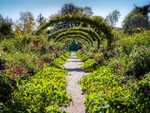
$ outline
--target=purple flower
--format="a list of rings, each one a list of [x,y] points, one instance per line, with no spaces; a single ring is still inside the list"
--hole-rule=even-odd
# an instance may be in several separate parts
[[[149,94],[150,92],[150,88],[144,88],[144,92],[145,94]]]

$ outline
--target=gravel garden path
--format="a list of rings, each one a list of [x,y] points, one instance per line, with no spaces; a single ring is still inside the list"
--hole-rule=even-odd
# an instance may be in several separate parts
[[[66,62],[64,65],[65,69],[68,70],[69,74],[70,75],[66,77],[68,78],[66,78],[68,82],[67,89],[68,94],[71,96],[72,100],[72,101],[68,107],[66,109],[67,112],[70,113],[85,113],[84,99],[84,95],[82,95],[82,91],[79,83],[80,79],[88,73],[85,73],[80,67],[83,62],[79,60],[76,56],[76,53],[72,52],[70,57]]]

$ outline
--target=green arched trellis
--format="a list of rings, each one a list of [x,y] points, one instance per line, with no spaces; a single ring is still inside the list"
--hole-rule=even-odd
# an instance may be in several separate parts
[[[90,28],[78,27],[73,27],[75,28],[61,29],[55,32],[50,34],[49,36],[55,38],[55,36],[56,36],[63,33],[68,32],[74,32],[79,33],[79,32],[83,34],[87,34],[91,37],[86,37],[92,39],[93,41],[97,41],[97,45],[98,43],[97,47],[99,48],[100,44],[100,40],[102,39],[102,36],[98,35],[95,31]]]
[[[88,40],[92,43],[97,42],[95,41],[94,41],[88,33],[79,31],[65,31],[67,32],[63,32],[59,34],[55,37],[52,37],[52,38],[57,40],[58,39],[62,37],[62,36],[73,35],[79,35],[77,34],[84,36],[86,39],[87,37],[87,41]],[[98,47],[98,44],[97,45]]]
[[[79,36],[70,36],[68,37],[67,35],[67,37],[60,39],[59,39],[58,43],[60,41],[65,42],[73,40],[77,41],[81,46],[87,49],[88,48],[92,46],[91,44]],[[74,37],[75,37],[75,38],[74,39]],[[73,39],[72,40],[72,38],[73,38]]]
[[[98,20],[91,18],[93,17],[81,16],[73,16],[68,15],[64,16],[59,16],[51,18],[49,22],[42,26],[37,32],[38,33],[39,33],[43,30],[50,26],[54,26],[56,24],[60,22],[68,21],[71,22],[81,22],[89,25],[90,28],[94,30],[97,34],[101,34],[102,32],[104,39],[105,37],[108,41],[109,48],[111,48],[112,39],[113,37],[111,27],[108,26],[103,20],[104,19]]]
[[[64,39],[69,38],[74,40],[75,39],[81,40],[80,39],[84,40],[83,43],[87,42],[89,46],[95,46],[93,44],[95,43],[92,42],[84,36],[79,34],[75,35],[76,34],[69,34],[65,35],[60,37],[61,38],[55,39],[55,42],[59,42]]]

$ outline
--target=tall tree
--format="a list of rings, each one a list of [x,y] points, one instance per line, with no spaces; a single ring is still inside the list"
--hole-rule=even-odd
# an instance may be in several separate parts
[[[92,16],[93,14],[93,12],[91,8],[86,6],[87,7],[80,7],[73,5],[75,4],[70,3],[68,4],[64,4],[64,5],[61,9],[60,13],[62,14],[60,15],[74,15],[87,16]]]
[[[22,25],[18,23],[16,23],[15,26],[15,35],[18,37],[22,36],[24,33],[22,29]]]
[[[93,15],[93,11],[92,11],[91,7],[84,7],[83,10],[83,15],[88,16],[92,16]]]
[[[89,7],[80,7],[73,5],[75,4],[70,3],[68,4],[64,4],[64,5],[61,9],[58,15],[56,16],[60,15],[59,16],[69,15],[73,15],[76,16],[74,15],[83,16],[92,16],[93,12],[91,8]],[[64,28],[68,28],[76,26],[83,25],[83,24],[79,22],[67,21],[61,21],[63,22],[59,22],[59,23],[55,25],[54,29],[52,29],[52,32],[59,29]],[[84,26],[86,26],[85,24]]]
[[[36,20],[38,24],[38,28],[39,27],[46,23],[46,18],[41,14],[39,14]]]
[[[32,32],[35,24],[34,19],[34,18],[31,12],[21,12],[20,15],[20,21],[23,27],[23,31],[26,33],[28,33]]]
[[[120,16],[120,12],[117,10],[112,11],[107,17],[106,15],[106,19],[105,19],[108,24],[112,26],[115,26],[118,21]]]
[[[4,19],[1,14],[0,17],[0,39],[9,38],[15,37],[14,36],[14,35],[12,27],[13,23],[11,19],[7,18]]]
[[[70,15],[68,14],[72,15],[81,11],[81,9],[73,4],[71,3],[67,4],[63,4],[65,5],[61,8],[61,15]]]
[[[124,31],[131,34],[135,31],[137,30],[135,29],[144,29],[150,27],[149,24],[149,19],[148,14],[150,11],[150,3],[149,5],[145,5],[141,7],[139,7],[135,6],[135,7],[126,17],[123,22],[123,25]]]

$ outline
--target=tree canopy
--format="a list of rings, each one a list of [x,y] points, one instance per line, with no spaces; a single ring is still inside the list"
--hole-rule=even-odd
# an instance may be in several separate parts
[[[120,16],[120,12],[117,10],[112,11],[107,17],[106,15],[105,21],[110,25],[114,27],[118,21]]]
[[[14,37],[14,35],[12,27],[13,23],[11,19],[7,18],[3,18],[1,14],[0,17],[0,39],[10,38]]]
[[[146,29],[150,27],[149,21],[149,17],[148,14],[150,11],[150,5],[148,5],[150,4],[139,7],[135,6],[135,7],[126,17],[123,22],[123,25],[124,31],[130,34],[139,29]]]

